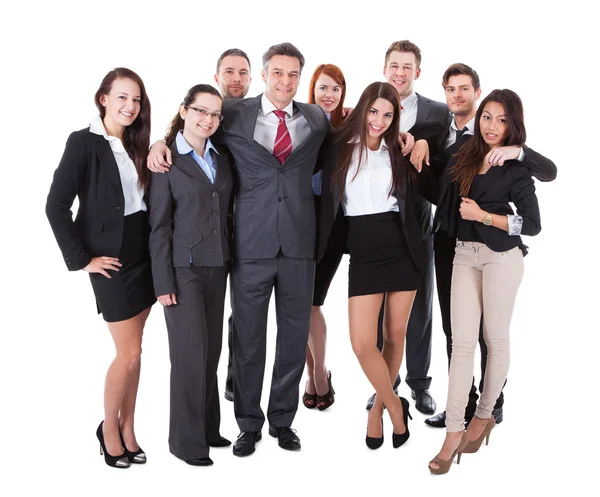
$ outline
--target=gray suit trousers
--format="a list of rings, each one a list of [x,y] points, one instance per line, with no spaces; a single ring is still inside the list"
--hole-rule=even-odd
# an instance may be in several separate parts
[[[169,441],[170,451],[180,459],[189,459],[207,457],[209,453],[208,441],[216,440],[219,435],[220,415],[218,411],[218,398],[215,406],[215,395],[214,388],[221,349],[227,270],[223,267],[202,267],[174,268],[175,273],[177,304],[164,308],[168,333],[171,365],[170,392],[170,424]]]
[[[297,411],[299,395],[299,387],[304,367],[314,283],[314,259],[285,257],[280,251],[277,257],[270,259],[234,259],[231,277],[231,302],[233,319],[234,395],[234,410],[240,431],[261,431],[265,417],[260,405],[265,367],[268,310],[271,294],[274,288],[277,326],[276,348],[267,415],[269,424],[274,427],[290,427]]]

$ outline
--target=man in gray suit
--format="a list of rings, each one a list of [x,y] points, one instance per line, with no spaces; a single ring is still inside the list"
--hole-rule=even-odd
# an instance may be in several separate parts
[[[233,264],[230,280],[234,330],[233,337],[234,359],[234,410],[241,432],[233,448],[234,455],[247,456],[254,452],[256,443],[260,440],[265,417],[260,405],[266,355],[267,312],[271,295],[275,290],[277,330],[277,342],[267,414],[270,435],[278,438],[279,446],[288,450],[300,450],[300,440],[291,428],[298,406],[299,386],[304,367],[313,289],[316,233],[312,178],[319,150],[330,126],[324,113],[318,106],[294,102],[305,57],[290,42],[269,47],[263,56],[262,78],[266,85],[265,93],[254,98],[225,100],[223,110],[224,120],[214,141],[221,140],[231,151],[235,164]],[[163,171],[164,143],[154,144],[149,159],[149,167],[155,171]]]
[[[262,77],[266,84],[265,93],[257,97],[243,100],[228,100],[225,105],[222,138],[233,155],[236,166],[236,194],[234,204],[234,257],[231,278],[231,301],[234,325],[234,401],[235,413],[241,433],[234,445],[234,454],[240,456],[252,454],[260,437],[265,417],[260,404],[266,354],[267,313],[271,294],[274,289],[276,302],[277,342],[267,414],[270,435],[278,438],[280,447],[290,450],[300,450],[300,440],[291,428],[298,404],[298,390],[304,366],[313,288],[316,228],[311,180],[320,146],[329,128],[327,117],[318,106],[294,102],[304,61],[302,54],[289,42],[270,47],[263,56]]]

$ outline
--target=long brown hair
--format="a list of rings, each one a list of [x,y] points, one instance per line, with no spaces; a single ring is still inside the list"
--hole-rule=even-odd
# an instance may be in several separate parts
[[[193,103],[197,95],[203,93],[207,93],[218,97],[222,102],[222,96],[215,88],[207,84],[198,84],[189,89],[181,105],[187,108],[189,106]],[[167,129],[165,136],[165,141],[168,147],[172,144],[175,139],[178,132],[183,129],[185,123],[178,110],[178,112],[173,118]]]
[[[508,89],[496,89],[483,99],[476,113],[474,134],[473,138],[464,144],[455,156],[456,162],[449,172],[453,181],[459,183],[459,192],[461,196],[468,196],[473,180],[480,170],[484,159],[490,148],[483,138],[480,125],[481,116],[488,102],[497,102],[503,106],[507,115],[508,125],[508,134],[503,146],[509,146],[514,145],[523,146],[526,139],[526,131],[524,121],[524,114],[522,101],[516,93]]]
[[[393,105],[394,111],[392,122],[382,136],[386,143],[390,157],[392,169],[392,186],[390,190],[390,194],[395,191],[402,195],[402,187],[406,177],[413,168],[408,166],[407,161],[402,155],[398,141],[400,113],[400,104],[397,90],[387,82],[376,82],[369,85],[363,92],[354,110],[339,127],[333,131],[333,140],[339,147],[339,156],[332,177],[332,189],[337,189],[341,196],[344,190],[346,179],[354,150],[358,146],[359,154],[358,174],[365,151],[367,140],[367,116],[374,102],[379,98],[385,99]],[[353,142],[358,138],[358,143]]]
[[[331,126],[335,128],[339,126],[343,119],[343,106],[346,93],[346,83],[345,78],[340,68],[332,64],[320,64],[315,70],[311,78],[309,86],[309,91],[308,104],[316,104],[314,94],[317,81],[321,74],[325,74],[334,80],[337,84],[341,86],[341,96],[338,106],[331,112],[330,119]]]
[[[108,72],[102,81],[94,97],[95,103],[99,111],[100,116],[103,120],[106,113],[106,109],[100,102],[101,97],[110,93],[113,83],[117,79],[129,79],[137,83],[140,88],[140,110],[139,114],[132,124],[126,127],[123,136],[123,141],[124,147],[135,166],[138,176],[138,182],[141,187],[146,188],[149,180],[149,172],[146,166],[146,162],[149,148],[151,127],[150,123],[151,109],[150,102],[142,79],[134,71],[122,67],[118,67]]]

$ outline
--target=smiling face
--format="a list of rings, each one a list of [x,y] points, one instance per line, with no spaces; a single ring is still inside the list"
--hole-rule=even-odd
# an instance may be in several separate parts
[[[326,114],[329,114],[339,106],[342,93],[342,86],[331,77],[323,73],[322,72],[315,84],[314,95],[316,105],[317,104],[324,110]]]
[[[485,106],[482,112],[479,125],[481,134],[485,142],[490,148],[494,148],[503,146],[508,136],[509,130],[507,115],[504,105],[497,102],[490,101]]]
[[[460,116],[471,117],[475,115],[476,111],[476,103],[480,96],[481,92],[480,88],[476,90],[473,87],[472,78],[464,74],[458,74],[450,77],[445,87],[446,101],[451,112],[456,116]]]
[[[199,141],[204,140],[214,134],[220,123],[219,117],[221,113],[222,101],[218,96],[206,93],[198,93],[195,97],[193,103],[186,107],[180,105],[180,115],[185,122],[183,134],[186,139],[192,146]]]
[[[295,57],[280,55],[274,55],[269,61],[266,69],[262,70],[262,78],[266,85],[265,94],[270,101],[280,110],[281,110],[291,103],[297,91],[300,78],[300,61]]]
[[[409,96],[413,93],[413,83],[420,75],[420,69],[417,65],[415,53],[407,52],[393,51],[390,55],[384,68],[384,76],[387,82],[391,84],[396,88],[401,100]]]
[[[244,57],[235,55],[227,56],[222,59],[218,74],[215,74],[215,81],[218,85],[221,92],[224,98],[244,98],[249,90],[251,80],[249,63]]]
[[[382,98],[377,98],[367,110],[366,124],[367,128],[367,146],[373,150],[377,149],[380,145],[382,136],[390,126],[392,123],[394,115],[394,105],[389,101]]]
[[[139,115],[141,108],[141,92],[140,87],[137,82],[127,78],[119,78],[114,80],[109,93],[105,94],[100,97],[100,103],[105,109],[104,123],[107,129],[114,130],[126,127],[132,124]]]

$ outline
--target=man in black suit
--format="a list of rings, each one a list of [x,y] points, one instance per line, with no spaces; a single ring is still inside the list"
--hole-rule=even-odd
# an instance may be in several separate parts
[[[420,167],[423,163],[429,164],[430,143],[434,143],[434,148],[440,152],[431,161],[431,165],[440,175],[448,161],[473,135],[475,127],[476,105],[481,93],[479,76],[471,67],[459,63],[450,65],[443,75],[442,84],[445,90],[447,104],[453,116],[450,124],[434,141],[417,140],[411,156],[412,162]],[[450,296],[452,267],[455,251],[456,239],[434,227],[435,233],[434,238],[435,272],[443,330],[446,337],[448,361],[450,362],[452,351],[452,338],[450,320]],[[497,149],[493,165],[502,166],[505,160],[514,159],[522,160],[534,176],[541,181],[552,181],[556,176],[556,167],[552,162],[527,147],[510,146]],[[475,412],[478,398],[477,389],[473,381],[464,418],[469,422]],[[487,348],[481,328],[479,339],[481,355],[481,378],[479,386],[480,392],[483,387],[487,357]],[[504,397],[501,392],[492,413],[497,424],[502,422]],[[426,425],[436,427],[445,427],[446,411],[425,420]]]
[[[418,194],[415,207],[422,233],[426,262],[423,269],[421,282],[414,301],[407,329],[406,344],[406,364],[407,372],[406,381],[409,387],[417,409],[424,414],[434,414],[436,407],[435,401],[429,392],[431,378],[428,374],[431,357],[433,289],[434,281],[433,258],[433,237],[431,204]],[[448,128],[451,118],[446,105],[426,98],[416,93],[412,84],[420,77],[421,50],[414,44],[406,39],[392,43],[385,54],[384,78],[397,89],[401,102],[400,130],[412,134],[415,140],[423,139],[431,142],[433,148],[435,138]],[[379,321],[378,346],[383,347],[383,306]],[[367,410],[372,407],[374,400],[374,394],[367,403]],[[400,380],[399,375],[393,389],[398,387]]]

